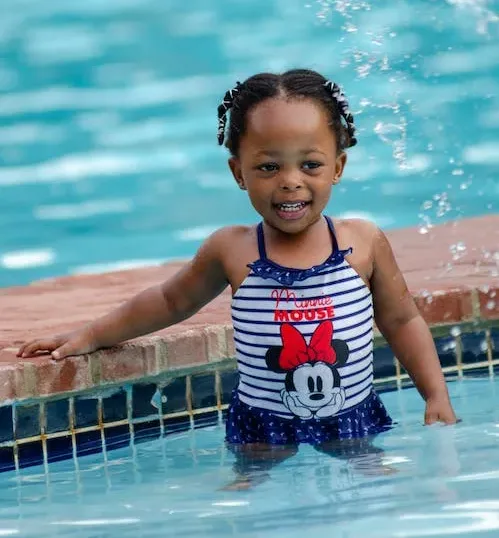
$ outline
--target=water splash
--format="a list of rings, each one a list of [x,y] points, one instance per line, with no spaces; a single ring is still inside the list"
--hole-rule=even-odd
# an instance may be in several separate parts
[[[489,33],[489,26],[492,24],[497,24],[499,21],[499,15],[488,7],[492,3],[488,0],[447,0],[448,4],[452,5],[461,10],[466,10],[472,13],[477,18],[476,27],[477,33],[484,35]]]
[[[449,249],[452,255],[452,260],[456,261],[460,259],[466,255],[467,249],[466,244],[465,246],[464,242],[461,241],[457,243],[450,245]]]

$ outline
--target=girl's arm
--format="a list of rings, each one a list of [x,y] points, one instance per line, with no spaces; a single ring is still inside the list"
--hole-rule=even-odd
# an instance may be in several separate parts
[[[154,332],[177,323],[191,316],[223,291],[228,283],[223,261],[223,255],[230,231],[222,229],[206,240],[192,260],[170,279],[161,284],[149,288],[136,295],[114,310],[72,333],[34,340],[24,344],[18,351],[18,357],[28,357],[40,351],[50,352],[55,360],[68,356],[91,352],[99,348],[110,347],[124,341]]]
[[[447,423],[456,423],[456,418],[450,402],[446,384],[432,336],[428,327],[417,308],[394,257],[391,247],[385,235],[377,228],[373,242],[373,268],[371,278],[371,287],[373,298],[376,324],[388,342],[397,358],[409,374],[426,403],[425,424],[440,421]]]

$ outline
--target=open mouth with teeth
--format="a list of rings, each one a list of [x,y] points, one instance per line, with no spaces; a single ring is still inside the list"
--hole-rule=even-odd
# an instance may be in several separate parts
[[[300,202],[286,203],[282,203],[274,204],[276,211],[280,218],[287,220],[291,220],[301,218],[306,211],[306,207],[311,203],[302,201]]]

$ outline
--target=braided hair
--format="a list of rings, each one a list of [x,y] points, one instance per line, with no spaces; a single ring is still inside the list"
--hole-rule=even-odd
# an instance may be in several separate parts
[[[238,82],[234,88],[226,92],[223,101],[218,108],[218,142],[221,146],[224,142],[232,155],[237,156],[239,150],[240,138],[244,135],[246,127],[246,118],[249,111],[259,103],[267,99],[280,96],[313,99],[322,104],[329,111],[331,119],[331,125],[336,135],[337,147],[339,151],[356,145],[354,118],[349,109],[348,101],[337,84],[326,79],[315,71],[303,69],[297,69],[288,71],[280,75],[268,73],[262,73],[254,75],[242,83]],[[226,123],[229,110],[230,116],[228,131],[226,137]]]

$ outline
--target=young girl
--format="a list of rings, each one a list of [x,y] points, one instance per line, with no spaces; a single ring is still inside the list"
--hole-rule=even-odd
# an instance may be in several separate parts
[[[281,460],[294,451],[282,449],[305,442],[323,448],[329,443],[338,448],[340,439],[366,438],[391,426],[391,420],[373,388],[373,319],[426,401],[425,424],[441,421],[450,424],[456,421],[432,337],[408,290],[385,235],[373,224],[357,219],[333,219],[322,214],[334,187],[340,182],[347,160],[345,150],[356,144],[354,121],[345,97],[337,85],[310,70],[295,70],[280,74],[256,74],[226,93],[219,110],[218,141],[224,143],[226,116],[231,110],[226,145],[230,152],[229,167],[240,189],[246,191],[252,204],[263,220],[256,226],[234,226],[221,229],[206,240],[193,259],[170,280],[146,290],[107,315],[74,332],[23,344],[17,355],[27,357],[39,351],[50,351],[54,359],[90,352],[173,325],[191,316],[230,285],[232,292],[232,315],[240,380],[227,413],[226,438],[243,456],[251,446],[257,452],[273,454],[260,460]]]

